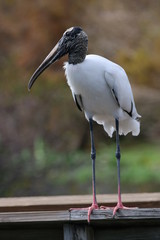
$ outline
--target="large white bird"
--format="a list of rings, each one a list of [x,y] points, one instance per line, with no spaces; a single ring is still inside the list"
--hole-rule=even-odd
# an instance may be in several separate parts
[[[102,125],[109,136],[112,137],[113,132],[116,131],[116,153],[118,177],[118,202],[113,211],[114,215],[119,208],[125,208],[122,203],[121,199],[120,180],[120,154],[119,135],[126,134],[132,131],[132,135],[137,136],[140,131],[140,124],[139,120],[140,116],[137,112],[130,84],[127,76],[123,68],[107,59],[97,55],[87,55],[88,43],[88,38],[86,33],[79,27],[71,27],[64,32],[63,36],[31,77],[28,87],[30,90],[34,82],[43,71],[53,63],[68,53],[68,62],[64,64],[65,73],[68,84],[72,92],[73,98],[78,108],[84,112],[86,118],[89,122],[91,142],[92,175],[93,195],[93,203],[88,209],[88,221],[90,221],[90,216],[93,210],[99,208],[97,203],[96,196],[95,171],[95,165],[96,153],[93,134],[93,120]]]

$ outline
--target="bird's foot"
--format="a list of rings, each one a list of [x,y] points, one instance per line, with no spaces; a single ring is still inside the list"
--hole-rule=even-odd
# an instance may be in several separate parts
[[[90,216],[93,210],[99,209],[99,207],[97,203],[92,203],[92,204],[88,209],[88,224],[90,221]]]
[[[88,218],[87,219],[89,224],[90,222],[90,217],[92,213],[93,210],[95,210],[99,209],[99,207],[97,203],[91,203],[93,204],[89,207],[83,208],[70,208],[69,211],[76,210],[88,210]]]
[[[115,216],[116,212],[120,209],[137,209],[137,207],[126,207],[121,203],[118,202],[117,204],[113,209],[113,216]]]

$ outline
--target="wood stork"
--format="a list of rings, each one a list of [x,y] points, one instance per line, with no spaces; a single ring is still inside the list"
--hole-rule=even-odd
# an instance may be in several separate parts
[[[86,33],[79,27],[71,27],[65,31],[62,37],[34,73],[29,81],[28,88],[30,90],[37,77],[48,67],[57,60],[67,54],[68,54],[68,62],[64,64],[65,74],[75,102],[79,110],[83,111],[86,118],[89,122],[91,145],[92,173],[93,201],[92,205],[88,208],[88,223],[90,220],[90,216],[93,210],[99,208],[96,200],[95,167],[96,152],[93,133],[93,120],[102,125],[109,136],[112,137],[113,132],[116,131],[116,154],[118,178],[118,201],[116,206],[113,211],[114,215],[117,210],[124,207],[121,200],[120,177],[120,154],[119,135],[126,134],[132,131],[132,135],[137,136],[140,131],[140,124],[139,120],[140,116],[137,112],[130,84],[127,76],[123,68],[107,59],[97,55],[87,55],[88,43],[88,38]]]

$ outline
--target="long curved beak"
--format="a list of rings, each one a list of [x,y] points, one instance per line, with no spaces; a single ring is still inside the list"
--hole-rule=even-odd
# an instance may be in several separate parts
[[[53,63],[64,55],[66,54],[66,52],[64,48],[62,47],[60,47],[60,40],[56,45],[51,51],[41,64],[34,73],[30,79],[29,83],[28,84],[28,90],[30,90],[35,81],[41,73]]]

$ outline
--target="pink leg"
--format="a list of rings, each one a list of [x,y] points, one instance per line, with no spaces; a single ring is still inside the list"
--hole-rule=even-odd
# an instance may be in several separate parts
[[[89,120],[90,135],[91,141],[91,152],[92,168],[92,180],[93,196],[93,202],[91,206],[87,208],[82,208],[84,211],[84,209],[88,209],[88,222],[90,222],[90,216],[92,212],[94,209],[98,209],[99,208],[97,203],[96,196],[96,185],[95,168],[96,152],[95,146],[94,144],[93,127],[93,121],[91,117]],[[69,209],[72,210],[74,209]]]
[[[93,122],[92,118],[90,119],[89,120],[90,133],[91,143],[91,151],[92,167],[92,181],[93,197],[93,202],[91,206],[91,207],[88,208],[88,222],[90,222],[90,216],[92,212],[94,209],[98,209],[99,208],[97,203],[96,196],[96,183],[95,168],[96,152],[96,151],[94,143],[93,128]]]
[[[113,217],[119,209],[129,209],[127,207],[123,206],[121,199],[121,194],[120,187],[120,183],[118,186],[118,202],[116,206],[114,207],[113,212]]]
[[[120,209],[127,209],[127,207],[124,207],[121,200],[121,195],[120,180],[120,160],[121,156],[120,152],[119,137],[119,120],[117,119],[115,119],[116,133],[116,151],[117,165],[118,181],[118,202],[116,206],[114,207],[113,212],[113,216],[115,215],[119,208]]]

